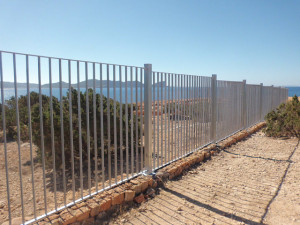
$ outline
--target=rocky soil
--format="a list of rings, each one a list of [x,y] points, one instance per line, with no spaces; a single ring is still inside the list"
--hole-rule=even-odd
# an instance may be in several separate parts
[[[246,140],[236,144],[215,156],[209,161],[195,167],[177,179],[169,182],[165,186],[156,197],[110,220],[108,224],[263,224],[300,224],[300,148],[296,139],[283,140],[266,137],[262,132],[258,132]]]

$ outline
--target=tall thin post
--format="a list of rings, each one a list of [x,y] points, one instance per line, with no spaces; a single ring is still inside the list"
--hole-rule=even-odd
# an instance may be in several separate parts
[[[212,101],[212,115],[211,120],[212,118],[211,125],[211,139],[214,144],[216,141],[216,136],[217,114],[217,75],[215,74],[213,74],[211,79],[211,83]]]
[[[246,90],[246,80],[243,80],[242,98],[242,116],[241,121],[242,119],[242,125],[243,129],[245,129],[247,125],[247,105]]]
[[[144,83],[145,81],[144,87],[145,85],[144,94],[144,102],[145,122],[144,126],[145,130],[144,129],[145,135],[145,164],[146,174],[151,174],[152,172],[152,64],[145,64],[144,67]]]
[[[271,102],[271,110],[275,109],[274,108],[274,102],[273,98],[274,100],[273,94],[274,96],[274,87],[272,84],[271,89],[271,96],[270,94]]]
[[[262,122],[263,118],[263,83],[260,83],[260,119]]]

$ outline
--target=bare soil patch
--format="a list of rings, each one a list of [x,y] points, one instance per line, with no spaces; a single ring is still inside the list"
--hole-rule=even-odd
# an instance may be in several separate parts
[[[209,161],[192,169],[176,180],[168,182],[156,197],[110,220],[108,224],[262,224],[300,224],[300,183],[299,179],[300,169],[300,150],[297,139],[291,139],[283,140],[266,137],[262,132],[258,132],[246,140],[238,143],[215,156]]]

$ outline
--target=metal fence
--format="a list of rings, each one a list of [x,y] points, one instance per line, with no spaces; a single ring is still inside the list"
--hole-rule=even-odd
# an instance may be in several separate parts
[[[209,77],[159,72],[153,72],[151,64],[140,67],[93,62],[0,51],[1,102],[0,195],[4,211],[1,223],[16,217],[22,217],[22,221],[27,224],[109,188],[143,173],[151,173],[163,166],[209,144],[220,140],[229,135],[263,120],[265,114],[287,100],[287,89],[260,85],[249,85],[244,82],[219,81],[215,75]]]

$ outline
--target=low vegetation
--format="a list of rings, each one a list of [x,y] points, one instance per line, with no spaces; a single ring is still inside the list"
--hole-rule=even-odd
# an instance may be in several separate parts
[[[287,102],[288,103],[283,103],[275,110],[274,110],[267,114],[265,118],[267,126],[264,130],[267,136],[276,137],[296,137],[300,140],[300,103],[298,97],[295,95],[292,100]]]
[[[97,145],[97,155],[100,160],[102,151],[101,146],[101,132],[103,132],[104,155],[108,155],[108,144],[113,154],[115,139],[118,147],[118,152],[124,151],[125,147],[126,124],[125,111],[126,105],[116,101],[116,121],[117,137],[114,136],[114,103],[112,99],[108,99],[103,95],[103,130],[101,130],[101,119],[100,121],[101,112],[100,103],[101,95],[96,93],[96,140],[94,137],[94,120],[93,97],[93,92],[91,88],[85,93],[80,92],[81,120],[80,123],[78,109],[78,92],[74,89],[70,89],[72,98],[71,105],[69,108],[69,98],[64,96],[62,100],[63,130],[61,130],[60,109],[60,102],[57,98],[53,97],[52,101],[53,113],[53,146],[52,141],[51,130],[50,97],[45,95],[40,96],[42,97],[43,133],[41,129],[39,94],[35,92],[30,93],[31,124],[32,126],[32,141],[38,147],[37,154],[41,162],[42,148],[44,147],[46,165],[49,167],[53,165],[52,148],[55,150],[55,161],[56,167],[62,166],[62,152],[64,152],[66,166],[70,165],[71,161],[71,148],[70,133],[72,132],[73,140],[73,148],[76,168],[81,153],[80,148],[82,148],[82,158],[84,162],[88,159],[88,146],[90,142],[90,158],[93,159],[95,157],[94,146]],[[17,141],[16,105],[16,99],[13,97],[5,102],[5,113],[7,141]],[[21,141],[29,141],[29,123],[27,103],[27,96],[18,97],[20,137]],[[135,123],[138,119],[138,126],[140,129],[140,118],[136,118],[136,105],[133,105],[133,137],[131,137],[131,132],[128,132],[129,148],[131,147],[131,138],[135,147],[136,144],[136,128]],[[86,105],[86,97],[87,93],[89,101],[89,141],[88,138],[88,129]],[[128,103],[128,130],[131,131],[131,105]],[[120,119],[122,123],[123,140],[121,144],[120,140]],[[70,126],[70,109],[71,107],[72,123],[73,127],[71,131]],[[1,129],[2,131],[2,110],[0,110]],[[81,123],[81,136],[79,132],[79,126]],[[137,140],[140,145],[140,133]],[[120,115],[120,109],[122,106],[122,115]],[[108,129],[108,120],[110,123],[110,129]],[[42,135],[45,137],[42,144]],[[108,108],[110,111],[108,116]],[[70,96],[68,91],[67,96]],[[82,144],[80,147],[80,140]]]

